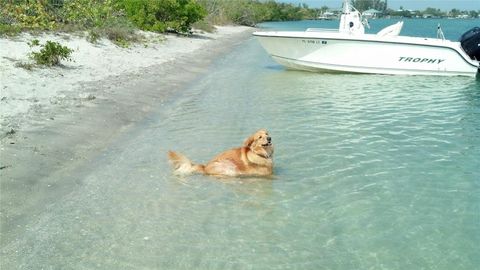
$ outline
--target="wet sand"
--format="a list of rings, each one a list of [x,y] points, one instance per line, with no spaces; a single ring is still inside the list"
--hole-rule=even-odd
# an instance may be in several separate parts
[[[136,128],[136,124],[146,118],[151,113],[159,110],[199,76],[206,72],[213,60],[232,49],[241,42],[250,37],[252,29],[245,28],[240,31],[223,35],[209,40],[196,49],[175,56],[173,60],[166,61],[158,65],[151,65],[129,73],[114,74],[100,80],[81,83],[81,94],[75,91],[61,92],[61,102],[54,103],[59,94],[50,97],[51,105],[37,110],[29,110],[28,114],[10,114],[7,122],[3,119],[0,150],[0,239],[2,247],[14,240],[15,236],[25,230],[26,221],[44,211],[48,205],[75,189],[82,179],[81,175],[88,173],[88,164],[102,155],[114,141],[118,141],[124,133]],[[31,104],[36,100],[29,100]]]

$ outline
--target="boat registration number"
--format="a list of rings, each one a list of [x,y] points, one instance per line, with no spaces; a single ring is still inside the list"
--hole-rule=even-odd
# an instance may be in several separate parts
[[[303,42],[301,43],[308,44],[327,44],[327,41],[323,40],[319,40],[305,39],[300,40]]]

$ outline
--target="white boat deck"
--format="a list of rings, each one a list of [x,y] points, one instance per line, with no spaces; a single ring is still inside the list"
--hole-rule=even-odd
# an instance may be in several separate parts
[[[255,32],[252,34],[256,36],[273,37],[295,38],[318,39],[327,39],[344,40],[367,41],[398,43],[402,43],[437,46],[450,46],[457,47],[458,42],[453,42],[445,39],[405,36],[379,36],[375,34],[364,34],[360,35],[341,33],[335,29],[328,29],[310,28],[305,31],[277,31],[259,32]]]

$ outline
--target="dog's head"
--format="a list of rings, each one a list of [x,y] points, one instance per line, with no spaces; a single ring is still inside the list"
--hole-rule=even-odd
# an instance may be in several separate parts
[[[245,140],[244,145],[245,147],[249,147],[251,151],[260,156],[266,158],[271,158],[273,154],[273,150],[274,152],[272,141],[270,136],[266,129],[260,129],[252,135]]]

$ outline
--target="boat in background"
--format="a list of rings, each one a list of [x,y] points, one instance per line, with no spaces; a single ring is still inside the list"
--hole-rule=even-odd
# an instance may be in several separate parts
[[[301,70],[331,72],[367,73],[380,74],[409,75],[475,76],[479,72],[480,60],[480,28],[476,27],[463,34],[459,42],[446,40],[439,25],[437,31],[437,38],[429,38],[405,36],[399,35],[403,26],[403,21],[384,28],[376,34],[366,34],[364,26],[367,22],[363,20],[360,12],[351,5],[349,0],[344,0],[342,13],[338,29],[324,29],[310,28],[305,31],[261,31],[252,33],[275,61],[289,68]]]

